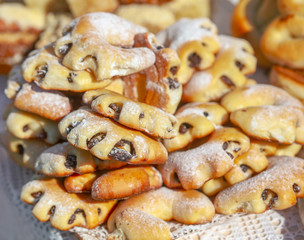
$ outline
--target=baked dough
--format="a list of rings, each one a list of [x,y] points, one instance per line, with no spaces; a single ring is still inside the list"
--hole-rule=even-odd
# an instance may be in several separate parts
[[[120,203],[111,215],[107,224],[109,231],[112,232],[116,229],[116,234],[122,238],[124,237],[130,240],[146,240],[150,239],[159,240],[168,240],[173,238],[170,232],[170,226],[164,221],[168,221],[172,219],[185,224],[202,224],[211,221],[214,215],[214,208],[212,202],[203,194],[194,190],[183,191],[185,190],[173,190],[163,187],[157,190],[150,191],[128,199]]]
[[[90,152],[95,156],[101,159],[113,159],[131,164],[160,164],[165,162],[167,158],[167,152],[164,146],[159,142],[149,137],[138,131],[132,130],[122,126],[107,118],[101,116],[85,108],[74,111],[66,116],[59,124],[59,131],[70,143],[78,148],[91,151]]]
[[[214,202],[215,207],[217,212],[223,214],[232,214],[237,212],[256,213],[261,213],[268,209],[274,209],[281,210],[293,206],[296,202],[298,197],[304,197],[304,181],[303,177],[304,171],[304,163],[303,159],[299,158],[284,156],[279,157],[275,156],[276,157],[268,157],[269,163],[268,169],[253,177],[230,187],[224,190],[217,195]]]
[[[64,187],[60,179],[51,178],[53,179],[44,179],[29,181],[22,189],[21,196],[21,200],[29,204],[35,204],[35,205],[32,211],[33,215],[40,221],[47,222],[49,219],[52,226],[61,230],[68,230],[75,226],[90,228],[94,228],[105,222],[110,213],[115,206],[117,201],[115,200],[101,202],[93,200],[89,194],[81,194],[67,193],[64,189]]]
[[[239,130],[235,128],[218,128],[211,136],[207,142],[195,148],[185,151],[170,153],[168,159],[165,164],[157,166],[162,175],[163,179],[165,185],[171,188],[182,187],[185,189],[197,189],[203,186],[206,181],[223,176],[233,167],[233,162],[235,158],[248,151],[250,144],[249,138]]]
[[[102,90],[98,90],[98,95],[90,94],[90,92],[84,94],[83,99],[87,102],[91,102],[91,108],[97,112],[104,116],[109,117],[114,120],[125,126],[138,130],[145,132],[153,136],[163,138],[171,138],[177,136],[177,120],[174,116],[159,109],[150,105],[138,102],[133,101],[121,95],[111,91],[104,89]],[[94,97],[89,100],[87,96]]]

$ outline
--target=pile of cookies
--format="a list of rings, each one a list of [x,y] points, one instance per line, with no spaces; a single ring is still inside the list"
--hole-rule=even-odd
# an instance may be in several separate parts
[[[235,36],[244,38],[252,43],[257,53],[259,62],[262,66],[271,67],[270,80],[271,84],[281,87],[292,95],[298,98],[303,102],[304,99],[303,74],[304,65],[302,57],[304,44],[302,39],[303,33],[302,27],[304,20],[303,16],[304,10],[304,2],[293,0],[269,0],[265,1],[257,0],[241,0],[235,9],[232,21],[232,31]]]
[[[50,221],[53,226],[62,230],[69,230],[75,226],[93,228],[106,222],[110,239],[173,239],[167,221],[173,220],[186,224],[203,224],[211,221],[215,213],[230,214],[237,212],[260,213],[268,209],[285,209],[295,204],[297,197],[304,197],[304,160],[294,157],[299,152],[303,143],[304,117],[304,107],[301,102],[283,90],[273,86],[257,84],[247,76],[255,71],[256,63],[252,48],[247,41],[227,36],[218,35],[216,26],[208,19],[182,19],[156,35],[141,27],[109,13],[92,13],[80,17],[69,23],[58,40],[31,53],[21,66],[14,68],[10,75],[5,93],[13,102],[7,109],[5,115],[9,138],[8,151],[19,164],[28,167],[41,174],[39,178],[28,183],[22,189],[21,198],[24,202],[35,205],[32,214],[41,221]],[[213,201],[208,197],[217,194]]]
[[[209,0],[110,0],[91,0],[87,1],[79,0],[19,0],[18,3],[5,2],[0,4],[0,21],[1,25],[0,34],[0,74],[7,74],[14,65],[19,64],[23,61],[25,56],[33,49],[39,49],[49,43],[56,41],[61,35],[63,29],[72,19],[91,12],[109,12],[114,13],[136,24],[144,26],[151,32],[155,33],[169,26],[182,17],[196,18],[197,17],[210,17],[210,5]]]

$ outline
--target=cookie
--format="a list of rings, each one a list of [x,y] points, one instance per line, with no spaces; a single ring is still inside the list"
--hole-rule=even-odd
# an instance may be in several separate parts
[[[184,86],[182,99],[186,102],[192,102],[196,101],[205,102],[217,100],[221,98],[225,94],[235,88],[243,86],[247,84],[247,80],[246,75],[253,73],[256,68],[256,59],[253,54],[253,50],[249,43],[245,40],[235,38],[228,36],[221,35],[219,38],[221,47],[214,64],[207,70],[195,72],[189,82]]]
[[[69,11],[69,8],[66,2],[67,1],[57,0],[24,0],[25,5],[33,9],[37,9],[42,12],[65,12]]]
[[[44,30],[40,33],[39,39],[35,44],[35,48],[38,49],[43,48],[44,46],[56,41],[60,36],[61,38],[61,34],[65,26],[72,20],[72,16],[70,14],[66,13],[51,12],[46,15],[45,23],[46,22]],[[59,2],[61,1],[56,1]]]
[[[119,168],[123,166],[127,165],[127,163],[114,160],[101,160],[93,156],[88,152],[75,147],[67,142],[59,143],[53,146],[46,149],[38,156],[35,167],[36,171],[41,174],[48,176],[57,177],[62,177],[71,175],[75,173],[79,174],[92,173],[98,170],[107,170]]]
[[[155,57],[153,52],[146,48],[131,48],[134,41],[134,36],[138,33],[147,32],[144,28],[127,21],[114,15],[109,13],[100,12],[98,13],[93,13],[82,16],[74,20],[68,24],[63,32],[63,37],[56,41],[55,46],[55,52],[58,57],[62,59],[63,65],[74,70],[82,70],[89,69],[98,80],[110,79],[119,76],[125,76],[140,71],[153,65],[155,61]]]
[[[87,109],[79,109],[66,116],[59,124],[59,131],[70,143],[78,148],[91,151],[90,152],[95,156],[101,159],[113,159],[124,162],[127,162],[131,164],[151,164],[164,163],[167,158],[167,151],[161,143],[147,136],[140,132],[133,130],[131,130],[118,124],[107,118],[101,116]]]
[[[7,149],[9,154],[11,158],[21,166],[23,166],[30,169],[35,170],[35,165],[37,157],[46,149],[50,147],[51,145],[46,143],[43,141],[35,139],[20,139],[15,137],[11,134],[7,134]]]
[[[149,32],[156,33],[168,27],[175,22],[175,16],[170,10],[166,9],[162,6],[152,6],[149,4],[133,4],[129,5],[120,5],[115,14],[129,21],[139,25],[143,26],[149,30]]]
[[[165,185],[171,188],[182,187],[185,189],[197,189],[203,186],[206,181],[223,176],[232,168],[234,159],[249,150],[250,142],[248,137],[239,130],[235,128],[218,128],[211,136],[207,142],[195,148],[185,151],[170,153],[168,159],[165,164],[157,166],[162,175],[163,179]]]
[[[177,136],[171,139],[167,139],[163,140],[164,145],[169,152],[175,151],[180,149],[186,146],[195,139],[204,137],[214,131],[216,126],[224,124],[228,119],[228,115],[226,110],[217,103],[197,103],[190,103],[183,106],[176,112],[175,116],[178,122],[177,126],[178,132]]]
[[[34,83],[24,83],[21,87],[16,96],[14,102],[15,107],[19,109],[24,111],[33,113],[48,119],[52,120],[57,121],[61,119],[65,116],[72,111],[72,105],[68,97],[58,91],[44,90],[40,88]]]
[[[230,185],[234,185],[235,184],[251,177],[256,174],[261,172],[268,166],[268,162],[266,156],[262,153],[258,151],[254,148],[250,148],[249,150],[241,155],[234,159],[234,165],[231,170],[227,173],[224,175],[225,179]]]
[[[160,189],[141,194],[121,202],[111,215],[109,218],[107,225],[110,232],[115,231],[122,238],[132,239],[137,240],[142,239],[152,239],[159,240],[172,239],[172,236],[170,232],[170,226],[164,221],[168,221],[172,219],[185,224],[202,224],[211,221],[214,215],[214,208],[212,202],[203,194],[194,190],[182,191],[184,190],[173,190],[163,187]]]
[[[22,70],[24,79],[28,82],[34,81],[37,85],[44,89],[49,90],[55,89],[57,90],[78,92],[82,92],[93,89],[98,89],[107,86],[112,82],[109,80],[97,81],[93,74],[87,71],[74,71],[62,65],[60,60],[55,56],[52,45],[48,45],[38,50],[33,51],[27,59],[23,62],[22,66]]]
[[[104,116],[109,117],[114,120],[125,126],[138,130],[145,132],[153,136],[163,138],[171,138],[177,135],[177,120],[174,116],[159,109],[150,105],[133,101],[121,95],[111,91],[105,89],[103,90],[99,90],[98,95],[92,99],[91,108],[99,113]],[[90,102],[85,92],[83,97],[85,100],[85,102]]]
[[[64,186],[67,192],[72,193],[90,193],[92,189],[92,185],[95,180],[103,174],[103,172],[91,172],[93,173],[77,174],[77,173],[67,177],[64,180]]]
[[[147,166],[139,167],[133,166],[135,167],[126,167],[116,170],[110,171],[102,175],[95,180],[92,186],[92,190],[91,194],[94,199],[102,201],[107,200],[116,199],[120,199],[133,196],[148,191],[162,187],[162,178],[159,172],[153,167]]]
[[[156,35],[161,44],[172,49],[176,50],[181,61],[181,66],[179,72],[177,73],[177,77],[182,84],[187,83],[190,79],[194,71],[206,69],[212,65],[215,59],[215,55],[219,49],[219,42],[217,34],[217,28],[209,19],[205,18],[199,19],[182,19],[178,21],[166,29]]]
[[[0,74],[7,74],[14,65],[21,63],[23,59],[27,52],[31,50],[35,42],[38,38],[40,33],[45,26],[44,17],[44,13],[38,10],[27,7],[20,3],[2,3],[0,6],[0,23],[1,27],[0,40]]]
[[[104,1],[92,0],[83,1],[81,0],[67,0],[67,2],[72,13],[74,17],[79,17],[85,14],[93,12],[114,12],[116,8],[120,5],[118,0],[102,0]]]
[[[15,109],[13,109],[8,115],[6,119],[6,124],[7,130],[11,133],[16,137],[22,139],[36,139],[34,138],[40,139],[50,144],[54,144],[58,142],[61,138],[61,136],[58,130],[57,122],[52,121],[50,120],[31,113],[29,113]]]
[[[304,117],[304,109],[302,103],[298,100],[290,95],[282,89],[269,85],[258,84],[258,85],[236,89],[222,98],[221,103],[231,114],[230,117],[231,122],[238,126],[250,136],[264,140],[272,140],[280,143],[289,144],[294,142],[303,143],[303,133],[304,127],[303,123]]]
[[[161,4],[172,1],[173,0],[119,0],[121,4],[132,4],[136,3],[145,4]]]
[[[29,204],[35,204],[35,205],[32,211],[33,215],[40,221],[47,222],[49,219],[52,226],[61,230],[68,230],[74,226],[78,226],[88,228],[93,228],[105,222],[108,216],[116,204],[116,200],[100,202],[93,200],[89,194],[78,194],[68,193],[65,191],[60,179],[56,179],[43,179],[31,181],[24,186],[23,186],[21,194],[21,200]]]
[[[302,58],[302,54],[304,50],[301,37],[303,37],[301,33],[303,30],[298,26],[302,26],[304,22],[304,17],[300,15],[288,14],[290,15],[284,15],[277,18],[268,25],[261,39],[260,45],[263,52],[266,57],[271,61],[276,64],[281,65],[292,68],[299,69],[304,68],[304,61]]]
[[[293,157],[284,156],[280,157],[272,157],[268,158],[269,162],[269,167],[261,173],[253,177],[228,188],[219,193],[216,197],[214,203],[217,212],[223,214],[232,214],[237,212],[256,213],[261,213],[268,209],[274,209],[281,210],[293,206],[296,202],[297,197],[304,197],[304,181],[303,177],[304,171],[304,163],[303,159]]]
[[[76,148],[67,142],[59,143],[47,149],[40,154],[37,160],[35,168],[38,173],[48,176],[59,177],[67,176],[76,173],[82,174],[90,172],[94,172],[97,167],[92,155],[87,151]]]
[[[301,70],[293,69],[277,65],[273,65],[270,75],[270,82],[273,86],[274,85],[283,89],[293,96],[297,98],[302,102],[304,102],[304,77],[303,79],[304,74],[303,70]]]

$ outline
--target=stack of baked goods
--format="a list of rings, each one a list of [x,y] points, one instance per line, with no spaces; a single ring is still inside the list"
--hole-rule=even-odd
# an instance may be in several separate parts
[[[303,14],[304,5],[301,1],[289,0],[269,0],[265,1],[255,0],[241,0],[235,9],[232,22],[232,31],[235,36],[245,38],[253,44],[257,53],[260,64],[267,67],[271,67],[270,80],[272,84],[284,89],[292,95],[298,98],[302,101],[304,100],[303,75],[304,64],[302,59],[303,51],[303,42],[301,38],[303,34],[302,26],[304,21]]]
[[[19,68],[15,68],[9,78],[5,94],[13,100],[13,106],[8,107],[6,113],[7,129],[10,135],[8,151],[20,164],[33,169],[42,176],[24,185],[20,198],[25,202],[34,205],[33,215],[41,221],[50,221],[53,226],[62,230],[69,230],[76,226],[92,229],[101,224],[106,224],[109,232],[108,239],[172,239],[170,226],[166,221],[174,220],[184,224],[202,224],[212,221],[215,213],[230,214],[238,212],[261,213],[268,209],[284,209],[296,204],[296,197],[304,197],[304,160],[294,157],[303,145],[304,109],[302,103],[283,90],[273,86],[257,84],[247,76],[255,71],[256,63],[252,48],[247,41],[217,34],[217,27],[208,19],[182,19],[161,32],[156,36],[144,28],[109,13],[92,13],[77,18],[67,25],[58,40],[31,53]],[[215,199],[208,198],[216,194]]]

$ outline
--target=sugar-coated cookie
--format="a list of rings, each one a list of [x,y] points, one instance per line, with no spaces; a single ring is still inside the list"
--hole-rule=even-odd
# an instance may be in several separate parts
[[[186,191],[182,190],[172,190],[165,187],[160,188],[160,189],[141,194],[121,202],[111,215],[108,221],[107,225],[110,232],[115,231],[120,237],[124,237],[131,240],[146,240],[150,239],[159,240],[166,240],[172,239],[172,235],[170,232],[170,226],[164,221],[168,221],[172,219],[185,224],[202,224],[211,221],[214,215],[214,208],[212,202],[204,194],[194,190],[190,190]]]
[[[261,213],[268,209],[277,209],[279,210],[288,208],[295,204],[297,197],[304,197],[304,178],[303,180],[304,172],[304,163],[303,159],[299,158],[284,156],[278,157],[276,156],[268,158],[269,162],[269,165],[267,169],[261,173],[251,178],[236,184],[224,190],[217,195],[214,203],[217,212],[223,214],[232,214],[237,212],[256,213]]]
[[[83,108],[75,111],[66,116],[59,124],[59,132],[73,145],[81,149],[88,150],[95,156],[101,159],[113,159],[124,162],[127,162],[131,164],[151,164],[164,163],[167,158],[167,152],[164,146],[159,142],[149,137],[138,131],[132,130],[122,126],[109,119],[97,114],[87,109]]]
[[[8,115],[6,119],[6,124],[7,130],[15,136],[21,139],[33,139],[37,138],[42,140],[49,144],[53,144],[57,142],[62,138],[58,130],[57,122],[52,121],[34,114],[22,111],[16,109],[12,109],[12,110]]]
[[[159,109],[153,106],[143,103],[133,101],[117,93],[104,89],[102,90],[98,90],[98,95],[92,95],[93,97],[91,104],[91,108],[97,112],[104,116],[109,117],[114,120],[125,126],[138,130],[145,132],[153,136],[163,138],[171,138],[177,136],[177,120],[174,116]],[[85,99],[85,102],[90,102],[85,92],[83,99]]]
[[[23,63],[22,68],[23,76],[26,81],[30,82],[34,81],[37,85],[44,89],[53,89],[65,91],[83,92],[88,90],[101,88],[107,86],[112,82],[109,80],[97,81],[94,75],[87,71],[74,71],[62,65],[61,61],[55,56],[54,51],[52,45],[47,45],[40,49],[33,51]]]
[[[271,140],[286,144],[292,144],[294,141],[300,144],[304,142],[304,109],[302,103],[298,100],[290,95],[282,89],[269,85],[260,84],[253,86],[249,86],[237,89],[226,95],[222,98],[221,103],[230,113],[231,111],[230,120],[250,136],[264,140]]]
[[[226,174],[233,166],[234,159],[248,150],[250,145],[250,141],[248,137],[239,130],[235,128],[218,128],[211,136],[207,142],[195,148],[185,151],[170,153],[168,159],[165,164],[158,166],[163,178],[164,184],[170,188],[181,187],[185,189],[197,189],[203,186],[205,182],[211,179],[220,177]]]
[[[195,139],[204,137],[214,131],[216,126],[224,123],[228,120],[228,116],[227,112],[223,107],[216,103],[202,103],[196,102],[194,103],[189,103],[183,106],[176,112],[175,117],[177,118],[178,122],[177,126],[178,132],[177,136],[171,139],[167,139],[163,140],[164,145],[169,152],[171,152],[182,148],[186,146]]]
[[[29,204],[35,204],[35,205],[32,211],[33,215],[40,221],[46,222],[50,220],[52,226],[61,230],[67,230],[75,226],[79,226],[89,228],[93,228],[105,222],[108,216],[116,204],[116,200],[106,201],[102,202],[93,200],[89,194],[81,194],[67,193],[64,189],[64,187],[60,179],[51,178],[53,179],[46,179],[34,180],[29,182],[23,186],[21,194],[21,200]]]
[[[161,44],[172,49],[176,50],[180,58],[181,62],[181,67],[177,75],[177,77],[182,84],[184,84],[189,81],[194,71],[206,69],[212,65],[215,59],[215,55],[218,51],[220,46],[219,41],[217,34],[217,27],[207,18],[201,18],[197,19],[182,19],[173,24],[166,29],[156,35]]]
[[[125,76],[142,70],[154,64],[155,60],[154,52],[146,48],[131,48],[134,40],[134,36],[138,33],[146,32],[145,28],[134,24],[113,14],[102,12],[86,14],[74,20],[67,25],[63,32],[63,37],[56,41],[55,46],[55,52],[58,57],[63,58],[62,63],[67,67],[74,70],[81,70],[90,69],[94,74],[98,80],[110,79],[115,76]]]
[[[217,100],[225,94],[235,88],[243,86],[247,84],[247,80],[246,75],[254,72],[256,68],[256,59],[254,56],[253,50],[249,43],[245,40],[223,35],[219,36],[221,48],[213,65],[209,69],[195,72],[188,83],[184,86],[182,99],[187,102],[191,102],[198,101],[205,102]]]

